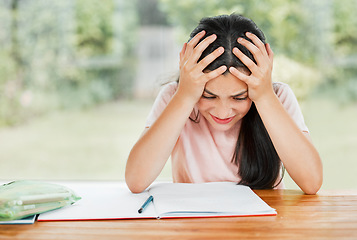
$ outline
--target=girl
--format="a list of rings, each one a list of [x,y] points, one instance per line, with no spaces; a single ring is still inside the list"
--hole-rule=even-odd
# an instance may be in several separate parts
[[[229,181],[243,184],[255,189],[283,188],[281,169],[285,168],[299,187],[307,194],[315,194],[322,185],[322,164],[318,153],[313,145],[295,96],[289,87],[282,83],[272,83],[271,77],[273,62],[273,53],[262,32],[253,21],[240,15],[232,14],[202,19],[197,27],[192,33],[189,42],[184,44],[180,56],[180,75],[178,81],[166,85],[159,94],[147,121],[146,127],[142,135],[131,151],[127,162],[125,176],[127,185],[132,192],[139,193],[146,189],[159,175],[170,155],[172,160],[173,181],[191,183]]]

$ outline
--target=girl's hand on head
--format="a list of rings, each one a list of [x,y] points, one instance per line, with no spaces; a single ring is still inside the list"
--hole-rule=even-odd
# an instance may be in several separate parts
[[[243,38],[238,38],[237,42],[246,47],[253,55],[256,63],[235,47],[232,52],[247,66],[251,73],[249,76],[245,74],[233,67],[230,67],[229,71],[235,76],[239,79],[245,82],[248,86],[248,93],[249,97],[252,101],[256,102],[262,99],[266,96],[274,92],[272,86],[272,80],[273,56],[273,52],[271,49],[269,44],[265,44],[255,35],[251,33],[247,32],[246,35],[253,43]]]
[[[178,88],[177,93],[189,100],[194,104],[196,104],[202,95],[206,84],[210,80],[215,78],[222,74],[227,70],[227,66],[222,66],[214,70],[206,73],[202,71],[224,52],[224,48],[220,47],[215,50],[197,63],[200,57],[203,52],[210,44],[216,40],[216,35],[209,36],[203,40],[199,43],[200,39],[205,35],[205,31],[201,31],[187,43],[184,44],[182,49],[180,53],[180,63],[179,61],[180,71],[179,84]]]

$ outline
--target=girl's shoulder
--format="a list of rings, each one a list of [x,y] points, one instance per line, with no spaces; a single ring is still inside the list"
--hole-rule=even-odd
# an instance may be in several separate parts
[[[160,115],[162,112],[166,107],[172,98],[175,93],[177,89],[178,85],[176,82],[168,82],[170,83],[163,84],[155,100],[153,105],[146,122],[146,127],[150,127],[156,120]]]
[[[296,99],[295,95],[289,85],[285,83],[279,82],[273,82],[273,88],[275,93],[282,102],[289,101],[293,99]]]
[[[164,84],[163,84],[159,94],[160,95],[171,98],[175,93],[176,92],[178,87],[178,83],[175,81],[171,82],[168,83]]]
[[[166,88],[176,91],[178,87],[178,83],[177,81],[174,81],[167,83],[163,85],[164,87],[165,88]]]
[[[273,88],[275,92],[275,93],[279,93],[287,91],[290,91],[291,90],[290,86],[286,83],[280,82],[273,82],[272,85],[273,83]]]
[[[306,127],[302,113],[297,99],[293,91],[288,84],[280,82],[274,82],[273,84],[273,88],[277,96],[285,109],[302,131],[310,132],[309,131],[307,127]]]

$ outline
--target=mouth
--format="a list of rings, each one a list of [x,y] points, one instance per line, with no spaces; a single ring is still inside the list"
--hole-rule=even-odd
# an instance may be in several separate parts
[[[232,117],[227,118],[223,119],[218,118],[214,116],[211,114],[210,115],[215,122],[219,124],[227,124],[231,122],[233,120],[234,116]]]

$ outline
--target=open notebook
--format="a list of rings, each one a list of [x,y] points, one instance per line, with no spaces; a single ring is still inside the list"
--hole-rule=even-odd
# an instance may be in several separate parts
[[[155,183],[149,189],[142,193],[133,195],[123,183],[116,183],[98,182],[88,183],[61,183],[74,190],[82,199],[73,205],[42,214],[38,217],[38,221],[78,220],[101,219],[124,219],[147,218],[167,218],[190,217],[240,216],[276,215],[276,211],[268,205],[261,199],[248,187],[227,182],[195,184],[175,183]],[[138,210],[151,194],[154,199],[140,215]]]

